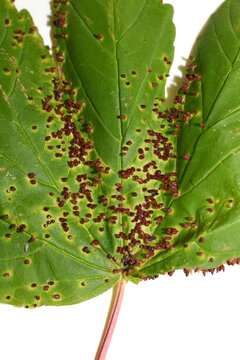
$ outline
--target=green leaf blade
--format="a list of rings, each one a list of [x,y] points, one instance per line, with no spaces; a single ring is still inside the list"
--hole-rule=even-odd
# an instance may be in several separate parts
[[[184,99],[185,104],[183,108],[191,114],[187,122],[182,124],[182,129],[178,139],[178,149],[177,170],[179,178],[179,197],[169,204],[172,211],[157,230],[156,234],[163,234],[166,229],[172,228],[176,229],[174,249],[159,254],[144,265],[143,273],[148,276],[162,272],[170,272],[180,268],[203,270],[210,269],[221,269],[222,264],[233,258],[238,258],[240,253],[239,238],[240,205],[239,186],[239,152],[240,148],[239,135],[239,83],[240,65],[239,60],[240,36],[238,22],[238,16],[240,9],[240,1],[227,0],[210,19],[197,44],[195,59],[196,68],[189,73],[193,75],[188,92]]]
[[[53,86],[56,82],[56,69],[48,51],[44,46],[28,13],[24,10],[18,13],[10,1],[4,0],[1,5],[1,21],[7,28],[0,50],[1,65],[0,74],[1,93],[0,138],[0,180],[1,184],[0,201],[0,210],[1,214],[0,225],[1,252],[0,261],[0,301],[20,306],[35,307],[41,305],[63,305],[83,301],[111,288],[121,275],[112,272],[118,268],[106,250],[113,252],[114,244],[108,241],[104,250],[100,245],[90,245],[94,240],[93,230],[79,224],[80,219],[73,214],[73,203],[69,200],[60,207],[59,202],[64,200],[62,195],[65,179],[70,178],[72,192],[79,187],[75,177],[80,173],[69,168],[68,150],[71,139],[59,133],[62,123],[58,108],[59,102],[54,99]],[[72,217],[65,220],[69,225],[64,224],[62,218],[67,217],[70,212]],[[36,56],[32,62],[32,53]],[[5,15],[8,20],[6,25]]]
[[[239,108],[238,81],[240,72],[238,14],[240,10],[239,1],[227,0],[211,18],[198,43],[195,64],[190,66],[185,82],[171,109],[165,107],[165,86],[173,54],[174,27],[172,21],[172,8],[158,1],[142,0],[138,2],[116,1],[53,1],[55,50],[55,65],[26,12],[19,13],[5,0],[2,4],[4,16],[11,18],[0,49],[1,62],[4,68],[0,76],[1,93],[0,142],[1,217],[0,230],[3,251],[0,257],[0,295],[3,302],[34,307],[41,304],[60,305],[75,303],[97,295],[111,287],[123,277],[135,282],[155,277],[163,273],[171,274],[177,269],[213,272],[223,270],[223,263],[240,256],[238,237],[240,207],[239,184]],[[36,52],[36,61],[32,63],[30,53]],[[216,54],[217,59],[213,59],[210,50]]]
[[[163,61],[164,56],[171,62],[173,54],[173,48],[172,44],[175,33],[171,20],[172,16],[172,8],[157,1],[142,1],[138,3],[107,1],[96,2],[93,7],[86,1],[81,2],[71,1],[66,5],[60,5],[56,2],[55,6],[59,14],[61,10],[66,11],[67,15],[64,26],[60,26],[57,18],[55,22],[58,26],[55,32],[56,42],[59,47],[57,51],[64,54],[65,60],[62,67],[66,77],[71,80],[78,89],[78,97],[81,101],[86,100],[86,108],[82,115],[92,119],[96,134],[102,134],[102,136],[93,136],[94,143],[100,157],[116,171],[128,166],[133,160],[140,142],[136,129],[146,127],[146,118],[154,118],[152,114],[152,107],[156,97],[164,98],[164,90],[166,79],[170,65]],[[119,156],[124,145],[129,139],[134,139],[134,145],[122,160]],[[128,64],[131,57],[131,65]]]

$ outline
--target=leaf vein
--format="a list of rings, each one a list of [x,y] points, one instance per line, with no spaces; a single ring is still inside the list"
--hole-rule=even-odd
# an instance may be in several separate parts
[[[126,35],[137,22],[139,18],[139,16],[141,16],[148,0],[145,0],[145,1],[142,7],[140,8],[138,13],[135,19],[126,30],[121,36],[117,41],[116,39],[116,43],[120,42]]]
[[[108,134],[111,137],[116,141],[119,143],[119,139],[112,134],[106,126],[103,121],[97,109],[87,92],[84,86],[83,85],[80,75],[76,69],[74,62],[72,58],[68,49],[67,44],[66,45],[66,50],[68,54],[69,59],[72,64],[72,66],[79,80],[81,86],[85,94],[85,95],[89,102],[98,119],[102,126]]]

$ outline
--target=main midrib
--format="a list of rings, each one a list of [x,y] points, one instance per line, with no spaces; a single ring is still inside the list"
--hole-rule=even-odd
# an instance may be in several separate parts
[[[118,51],[118,44],[116,40],[116,3],[114,2],[112,3],[113,23],[113,29],[114,35],[115,35],[113,40],[114,44],[114,49],[116,62],[116,66],[117,86],[118,106],[118,116],[122,115],[121,98],[120,76],[119,62]],[[120,156],[120,170],[123,170],[123,157],[119,154],[121,154],[121,150],[123,146],[123,126],[122,121],[123,121],[120,117],[120,132],[121,136],[120,147],[118,157]],[[119,219],[121,230],[121,231],[125,231],[123,229],[122,222],[123,224],[122,217],[122,213],[119,214]],[[121,177],[119,180],[123,189],[123,180]],[[124,244],[124,240],[122,238],[121,240],[121,246],[125,245]]]

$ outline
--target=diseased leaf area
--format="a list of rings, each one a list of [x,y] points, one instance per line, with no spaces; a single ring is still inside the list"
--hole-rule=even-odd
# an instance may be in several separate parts
[[[81,114],[82,103],[73,100],[74,93],[67,82],[62,82],[58,77],[56,68],[35,29],[27,12],[18,13],[9,1],[2,1],[1,6],[1,73],[1,139],[0,143],[1,151],[1,233],[0,271],[1,275],[0,292],[1,301],[13,304],[35,307],[44,304],[56,305],[78,302],[89,298],[111,287],[118,279],[120,275],[112,273],[119,267],[112,255],[114,251],[114,244],[109,235],[107,242],[101,226],[102,214],[105,208],[102,201],[99,205],[98,172],[101,167],[102,177],[107,176],[109,169],[100,165],[87,134],[91,129],[90,123],[82,125]],[[114,179],[110,173],[108,179],[109,185]],[[91,220],[90,226],[86,226],[87,219]],[[96,159],[90,165],[90,158]]]
[[[157,256],[149,262],[146,272],[158,271],[163,268],[168,270],[171,260],[173,268],[181,266],[184,257],[186,272],[197,264],[197,269],[208,269],[212,272],[227,261],[230,265],[238,262],[240,246],[239,231],[239,205],[239,160],[240,138],[239,97],[239,44],[240,36],[239,27],[240,1],[224,1],[224,3],[211,18],[204,32],[197,42],[195,65],[189,64],[190,73],[185,80],[181,90],[184,97],[184,111],[188,111],[190,115],[189,119],[183,118],[184,122],[178,138],[178,146],[177,171],[179,182],[179,197],[169,205],[172,209],[172,215],[165,219],[161,226],[168,227],[176,227],[179,232],[176,237],[176,254],[166,254],[166,258]],[[193,224],[187,219],[193,217]],[[186,250],[181,252],[181,246]]]
[[[191,57],[183,84],[170,109],[165,106],[165,86],[173,56],[174,27],[172,21],[172,7],[157,0],[122,1],[110,0],[52,0],[53,21],[53,60],[26,11],[17,12],[11,0],[3,0],[0,4],[0,200],[0,302],[29,307],[72,304],[91,298],[109,289],[123,277],[134,282],[156,278],[160,273],[172,275],[175,269],[184,269],[187,276],[192,270],[207,272],[224,270],[224,263],[233,264],[239,262],[240,253],[239,228],[240,202],[239,192],[240,174],[238,170],[240,141],[238,81],[240,74],[239,51],[239,26],[240,4],[239,0],[227,0],[211,18],[198,43],[195,58]]]

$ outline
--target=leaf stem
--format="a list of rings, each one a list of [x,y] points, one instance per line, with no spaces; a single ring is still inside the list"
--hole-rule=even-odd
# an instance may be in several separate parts
[[[124,293],[125,285],[126,281],[122,278],[121,281],[117,283],[113,289],[112,297],[108,314],[103,332],[98,348],[95,358],[95,360],[105,360],[106,356],[112,337],[114,331],[118,316],[121,306]]]

